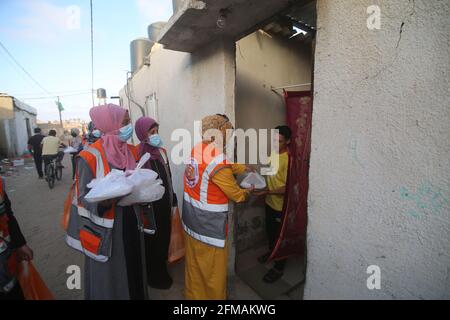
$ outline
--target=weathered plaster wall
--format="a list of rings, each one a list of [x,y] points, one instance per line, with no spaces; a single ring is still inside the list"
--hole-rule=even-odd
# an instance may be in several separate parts
[[[17,109],[15,111],[15,116],[14,123],[15,131],[14,135],[15,139],[15,151],[16,155],[20,156],[24,154],[28,149],[28,140],[29,138],[26,123],[26,119],[28,118],[30,122],[30,127],[32,134],[36,124],[36,116],[21,110]]]
[[[315,72],[315,90],[310,177],[308,240],[308,260],[305,293],[305,299],[450,299],[450,36],[450,2],[446,0],[390,0],[380,1],[318,0],[318,27]],[[380,5],[382,16],[381,30],[368,30],[366,8],[374,4]],[[371,265],[378,265],[381,270],[381,290],[368,290],[366,268]]]
[[[236,42],[236,127],[246,130],[252,128],[257,130],[262,129],[271,129],[286,122],[285,102],[280,89],[277,94],[272,91],[271,87],[302,84],[311,82],[312,63],[311,58],[311,45],[298,42],[294,40],[288,40],[279,36],[272,36],[258,31]],[[237,206],[237,251],[241,252],[250,248],[263,245],[266,241],[264,229],[264,204],[254,196],[249,202]],[[288,90],[310,90],[309,86]]]
[[[12,143],[11,138],[11,124],[12,124],[14,120],[12,119],[7,120],[3,119],[0,119],[0,155],[7,157],[12,157],[14,156],[14,152]]]

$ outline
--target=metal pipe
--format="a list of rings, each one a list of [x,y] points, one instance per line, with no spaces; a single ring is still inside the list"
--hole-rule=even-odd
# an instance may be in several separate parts
[[[292,88],[299,87],[307,86],[311,86],[313,84],[311,83],[305,83],[303,84],[291,85],[279,87],[275,87],[271,86],[271,90],[276,90]]]

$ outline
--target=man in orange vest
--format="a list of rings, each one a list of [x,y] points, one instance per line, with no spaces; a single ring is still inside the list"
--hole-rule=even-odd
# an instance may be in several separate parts
[[[185,245],[186,249],[185,262],[185,298],[191,300],[226,300],[227,256],[227,242],[228,226],[227,222],[229,201],[242,202],[247,199],[252,190],[241,189],[237,184],[234,174],[239,174],[248,170],[246,166],[233,164],[227,158],[224,149],[226,138],[230,136],[233,128],[227,117],[223,115],[206,116],[202,121],[202,142],[195,146],[192,151],[190,162],[185,171],[183,208],[182,217],[185,234]]]
[[[15,271],[11,269],[11,259],[18,258],[18,260],[25,260],[29,261],[33,259],[33,251],[26,245],[26,241],[14,216],[11,207],[11,203],[5,191],[5,184],[2,178],[0,176],[0,300],[23,300],[24,298],[22,291],[14,275]]]

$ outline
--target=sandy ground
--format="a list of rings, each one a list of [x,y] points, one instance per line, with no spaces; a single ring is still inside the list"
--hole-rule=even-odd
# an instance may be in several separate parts
[[[61,181],[56,181],[54,189],[50,190],[45,180],[39,180],[32,160],[27,160],[25,166],[14,168],[18,170],[6,176],[6,190],[11,201],[13,210],[28,244],[34,252],[34,264],[56,299],[83,299],[83,290],[68,290],[66,283],[68,276],[66,272],[68,266],[77,265],[82,269],[84,260],[82,255],[69,248],[64,241],[64,233],[61,223],[64,202],[70,189],[71,177],[71,168],[70,157],[66,155],[64,161],[63,177]]]
[[[64,231],[61,225],[61,220],[63,209],[63,205],[69,191],[71,182],[71,168],[70,157],[66,155],[64,160],[63,179],[55,183],[54,189],[50,190],[45,180],[39,180],[32,160],[27,160],[24,166],[18,167],[6,175],[6,190],[12,202],[13,210],[20,224],[22,231],[34,253],[35,257],[33,262],[56,299],[71,300],[83,299],[83,280],[81,280],[82,286],[80,290],[69,290],[66,284],[67,280],[70,275],[66,273],[67,268],[72,265],[79,266],[82,274],[84,256],[67,246],[64,241]],[[182,300],[184,285],[184,263],[180,262],[170,267],[169,270],[174,280],[174,284],[170,290],[157,290],[149,288],[149,299],[154,300]],[[237,300],[256,300],[261,299],[253,290],[237,277],[233,277],[233,298]],[[300,299],[300,294],[281,295],[278,299]]]

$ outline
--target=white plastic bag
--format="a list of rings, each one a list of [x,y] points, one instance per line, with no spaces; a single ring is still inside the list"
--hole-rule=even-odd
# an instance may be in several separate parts
[[[144,164],[150,159],[150,154],[146,152],[141,158],[135,170],[126,172],[127,180],[133,184],[133,189],[132,193],[120,200],[118,204],[120,206],[127,206],[132,205],[138,203],[146,203],[153,202],[159,200],[163,197],[165,190],[164,186],[162,184],[162,180],[158,179],[157,181],[158,174],[152,170],[148,169],[141,169]]]
[[[129,180],[134,186],[138,186],[151,182],[155,182],[158,176],[158,174],[152,170],[148,169],[137,169],[139,170],[128,171],[126,174],[128,182]]]
[[[78,151],[78,150],[70,146],[68,147],[64,150],[64,153],[68,154],[69,153],[77,153]]]
[[[133,183],[126,178],[125,172],[118,170],[113,169],[109,174],[102,178],[94,179],[86,186],[91,189],[85,197],[85,200],[91,203],[94,203],[110,199],[126,196],[132,192],[134,187]]]
[[[158,179],[153,181],[142,184],[134,187],[133,192],[120,200],[118,204],[120,206],[127,206],[132,205],[138,203],[147,203],[156,201],[161,199],[165,193],[165,189],[162,184],[162,180]]]
[[[266,188],[266,184],[265,180],[262,176],[255,172],[251,172],[242,180],[241,184],[240,184],[242,188],[251,188],[252,185],[254,185],[256,190],[257,189],[262,189]]]

